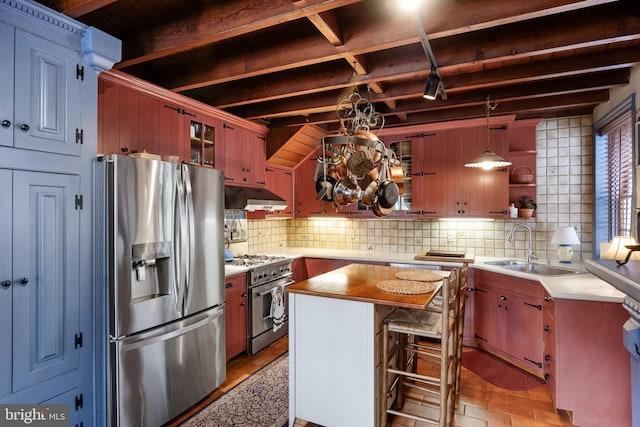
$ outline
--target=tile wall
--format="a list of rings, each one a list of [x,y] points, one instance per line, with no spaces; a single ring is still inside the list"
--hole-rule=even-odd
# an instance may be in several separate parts
[[[380,219],[358,220],[334,220],[293,219],[289,220],[249,220],[249,253],[267,253],[279,247],[297,247],[388,252],[421,253],[430,248],[445,250],[464,250],[479,256],[522,257],[526,255],[527,236],[524,231],[518,231],[513,242],[506,242],[506,238],[514,225],[523,220],[469,221],[408,220]],[[556,260],[556,245],[549,243],[556,226],[575,226],[582,244],[575,246],[574,260],[591,258],[592,249],[592,116],[581,116],[556,119],[544,120],[537,126],[537,190],[536,199],[538,206],[536,218],[525,221],[533,230],[533,251],[541,258]]]

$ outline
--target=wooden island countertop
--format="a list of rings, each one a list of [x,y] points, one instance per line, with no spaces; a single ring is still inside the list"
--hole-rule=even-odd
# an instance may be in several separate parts
[[[286,292],[315,296],[340,299],[384,305],[418,309],[425,309],[437,293],[443,282],[439,282],[434,292],[414,295],[397,294],[381,291],[375,286],[379,281],[395,279],[395,272],[407,270],[406,268],[394,267],[366,264],[352,264],[311,278],[286,287]]]

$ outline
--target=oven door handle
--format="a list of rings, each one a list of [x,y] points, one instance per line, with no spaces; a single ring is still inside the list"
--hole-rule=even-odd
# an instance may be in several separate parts
[[[253,295],[260,297],[264,296],[270,293],[271,293],[273,288],[272,288],[267,291],[265,291],[260,293],[256,293]],[[282,287],[286,287],[295,283],[296,282],[292,279],[288,281],[281,285]]]

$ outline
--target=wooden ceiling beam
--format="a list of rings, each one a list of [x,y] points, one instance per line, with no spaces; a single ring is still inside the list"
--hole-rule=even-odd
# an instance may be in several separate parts
[[[343,41],[342,30],[340,26],[338,17],[334,10],[330,10],[325,12],[315,14],[311,14],[307,17],[310,21],[327,40],[334,46],[342,45]]]
[[[619,69],[627,69],[633,64],[632,59],[638,60],[638,46],[629,46],[622,49],[614,49],[595,54],[587,54],[571,58],[542,61],[534,63],[499,68],[478,73],[464,74],[453,76],[443,77],[449,87],[448,91],[454,99],[445,101],[439,100],[434,104],[450,105],[455,102],[455,93],[473,90],[482,90],[486,92],[498,84],[503,86],[516,84],[520,85],[531,82],[563,77],[574,77],[580,74]],[[259,102],[246,106],[227,109],[232,113],[246,118],[269,117],[275,117],[293,114],[310,109],[316,111],[327,111],[332,96],[338,97],[340,92],[332,91],[325,91],[318,95],[289,98],[268,102]],[[392,97],[396,99],[401,98],[419,97],[425,88],[418,84],[406,85],[406,92],[388,92],[380,96],[371,96],[372,101],[376,102],[383,101]],[[536,90],[545,90],[543,85]]]
[[[293,2],[289,0],[272,0],[266,8],[262,2],[251,0],[240,0],[231,2],[213,3],[209,8],[191,16],[171,23],[164,23],[155,28],[146,29],[124,43],[123,61],[116,67],[121,69],[134,65],[186,51],[293,20],[317,15],[361,0],[306,0],[302,2]],[[586,1],[566,0],[538,0],[534,2],[514,2],[510,0],[477,0],[461,4],[454,2],[441,5],[438,14],[431,14],[424,26],[430,38],[444,37],[494,26],[501,25],[592,6],[615,0],[590,0]],[[417,34],[413,34],[412,40],[406,43],[418,42]],[[387,8],[386,15],[392,13]]]
[[[119,0],[60,0],[56,9],[62,13],[68,16],[76,19],[102,8],[110,4],[114,3]]]
[[[185,94],[207,103],[227,108],[281,99],[291,96],[301,96],[325,91],[351,87],[354,83],[348,80],[353,74],[346,66],[341,69],[333,63],[329,63],[307,68],[304,73],[294,71],[288,72],[281,76],[264,76],[248,79],[240,87],[227,84],[199,89]],[[605,69],[627,68],[639,60],[638,51],[640,44],[625,46],[618,49],[611,47],[601,52],[577,53],[568,57],[551,59],[497,69],[489,69],[476,74],[464,73],[450,76],[447,70],[441,70],[442,77],[449,87],[448,92],[468,90],[474,87],[489,87],[505,80],[519,82],[565,75],[573,75]],[[369,62],[371,66],[369,75],[356,77],[358,84],[367,84],[372,80],[389,83],[394,79],[407,80],[426,79],[428,62],[424,58],[423,62],[402,61],[400,54],[395,58],[391,57]],[[412,92],[389,95],[393,97],[407,97],[424,90],[422,81]],[[403,47],[401,55],[409,55]],[[389,88],[392,84],[386,84],[387,95]],[[387,61],[390,65],[377,63]]]
[[[532,55],[546,54],[597,45],[604,45],[637,38],[640,33],[640,2],[629,3],[633,9],[621,14],[615,3],[599,6],[597,11],[578,11],[565,16],[544,18],[544,22],[527,22],[509,29],[495,28],[433,41],[432,47],[442,74],[447,67],[483,62],[492,63]],[[173,76],[167,75],[158,84],[179,92],[186,90],[300,67],[342,58],[346,55],[360,55],[375,51],[393,48],[405,44],[415,30],[407,28],[406,22],[395,22],[392,28],[386,27],[384,33],[369,23],[355,23],[349,27],[352,32],[343,46],[320,45],[316,37],[301,38],[267,46],[258,55],[253,51],[236,55],[225,61],[213,60],[196,68],[190,73],[182,69]],[[572,22],[571,31],[566,31],[567,21]],[[447,92],[451,85],[446,82]]]
[[[267,8],[264,2],[252,0],[239,0],[228,2],[213,2],[209,8],[189,17],[160,25],[156,28],[146,29],[137,38],[125,41],[123,52],[123,60],[117,67],[122,68],[198,48],[216,42],[282,24],[282,23],[304,18],[361,1],[362,0],[307,0],[299,2],[288,0],[270,0]]]
[[[525,99],[507,100],[496,99],[500,104],[500,111],[495,114],[509,114],[550,110],[554,108],[558,109],[581,108],[605,102],[609,99],[609,89],[600,89],[591,91],[538,97]],[[407,121],[414,123],[425,123],[478,117],[483,115],[483,110],[478,105],[470,105],[466,103],[458,107],[441,109],[436,108],[430,109],[426,108],[421,112],[412,112],[409,108]],[[306,123],[319,124],[336,123],[336,113],[324,112],[315,114],[283,117],[271,119],[271,127],[279,127],[294,126]],[[401,108],[390,114],[402,113],[406,112]],[[387,124],[393,123],[393,118],[388,118]],[[486,92],[483,93],[486,99]]]

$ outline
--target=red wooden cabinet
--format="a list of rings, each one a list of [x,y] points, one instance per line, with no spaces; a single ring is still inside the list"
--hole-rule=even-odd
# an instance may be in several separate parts
[[[406,152],[410,157],[402,160],[411,179],[408,183],[410,194],[405,208],[393,215],[431,218],[460,217],[506,218],[509,198],[508,175],[506,170],[486,170],[464,167],[487,149],[487,125],[478,125],[478,121],[460,122],[457,126],[420,126],[416,134],[390,134],[384,138],[395,142],[393,146],[401,146],[396,151]],[[506,159],[508,147],[506,137],[505,126],[498,126],[490,131],[490,150]],[[410,145],[410,149],[404,149],[405,143]]]
[[[234,125],[223,123],[223,129],[225,153],[225,161],[224,165],[225,177],[225,182],[232,185],[239,185],[257,187],[266,187],[266,140],[264,136],[251,130]]]
[[[267,165],[265,169],[266,177],[266,188],[275,194],[287,201],[287,208],[283,210],[271,212],[266,212],[266,217],[276,217],[289,218],[293,217],[294,208],[293,187],[293,169],[271,165]]]
[[[247,350],[247,289],[246,274],[240,274],[225,278],[226,314],[226,353],[227,361]]]
[[[630,366],[629,354],[622,344],[622,333],[623,325],[629,316],[620,303],[561,299],[554,299],[545,294],[544,311],[544,366],[545,378],[556,408],[573,412],[573,423],[580,426],[593,427],[608,425],[614,426],[631,426]]]
[[[317,192],[315,185],[315,176],[317,164],[314,153],[309,156],[309,157],[302,161],[294,171],[294,194],[295,206],[294,215],[299,218],[303,218],[313,216],[338,216],[336,211],[331,202],[316,199]]]
[[[186,140],[188,135],[188,143],[182,143],[181,159],[195,165],[213,167],[219,169],[224,169],[224,148],[222,134],[222,121],[196,111],[190,111],[184,110],[184,123],[187,129],[183,130],[184,139]]]
[[[476,269],[474,269],[472,276],[474,295],[474,335],[478,346],[508,360],[514,364],[539,376],[543,377],[543,336],[541,327],[542,321],[542,288],[538,282]]]

